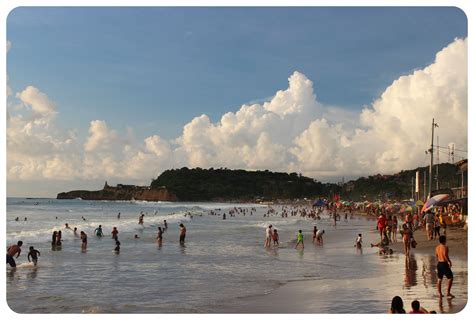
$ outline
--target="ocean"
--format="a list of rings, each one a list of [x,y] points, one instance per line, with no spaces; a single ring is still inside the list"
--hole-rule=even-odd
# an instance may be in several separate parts
[[[20,240],[24,242],[16,271],[7,266],[7,303],[12,310],[19,313],[178,313],[249,312],[238,308],[242,301],[264,296],[291,282],[308,280],[308,284],[330,289],[330,296],[317,297],[321,313],[386,313],[394,295],[420,299],[439,312],[434,301],[436,280],[435,263],[433,256],[414,253],[406,270],[404,254],[396,253],[391,256],[378,256],[376,248],[370,248],[370,243],[379,239],[375,229],[375,221],[361,217],[339,221],[335,228],[324,212],[320,221],[296,217],[282,218],[278,216],[264,217],[268,210],[267,205],[227,203],[184,203],[129,201],[101,201],[7,198],[7,246]],[[265,228],[270,224],[279,231],[281,247],[267,249],[263,247]],[[453,269],[457,281],[467,283],[467,261],[456,261]],[[66,223],[89,235],[87,251],[81,251],[81,241],[69,230],[64,229]],[[313,225],[325,230],[324,246],[316,246],[311,243]],[[60,250],[51,250],[51,235],[55,229],[63,232],[63,243]],[[28,246],[33,246],[41,252],[37,268],[27,262]],[[305,236],[305,250],[294,250],[297,229],[302,229]],[[157,227],[162,226],[165,218],[169,224],[161,246],[156,243]],[[120,254],[114,254],[115,241],[110,237],[113,226],[118,228],[121,245]],[[363,254],[357,252],[353,246],[358,233],[363,233],[364,245]],[[185,246],[179,244],[179,223],[186,225],[187,231]],[[455,305],[467,301],[467,285],[457,295]],[[227,213],[234,207],[248,209],[247,215],[239,214],[232,217]],[[94,230],[101,224],[105,235],[102,239],[95,236]],[[141,211],[145,214],[143,226],[137,223]],[[283,207],[275,204],[274,209],[280,213]],[[219,215],[209,215],[212,209]],[[271,307],[263,312],[273,313]],[[250,216],[251,207],[257,210]],[[116,219],[119,211],[122,218]],[[228,217],[222,219],[224,211]]]

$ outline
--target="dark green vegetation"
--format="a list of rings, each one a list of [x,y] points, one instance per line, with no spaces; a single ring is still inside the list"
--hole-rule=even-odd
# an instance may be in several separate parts
[[[151,189],[163,186],[175,194],[180,201],[205,201],[220,200],[224,201],[245,200],[257,200],[297,199],[323,197],[328,198],[335,194],[340,194],[342,199],[349,199],[356,200],[395,199],[400,200],[410,198],[412,193],[412,177],[414,181],[415,171],[420,170],[420,190],[423,191],[423,174],[425,170],[428,182],[428,167],[422,167],[412,170],[402,171],[393,175],[376,175],[368,177],[364,177],[348,182],[343,185],[328,183],[323,183],[296,173],[282,173],[266,171],[255,171],[220,169],[204,169],[198,168],[190,169],[185,167],[180,169],[166,170],[156,179],[151,182]],[[439,164],[439,189],[446,189],[461,186],[460,177],[456,166],[448,163]],[[436,180],[433,180],[433,190],[436,190]],[[435,168],[432,175],[436,174]],[[466,186],[467,181],[463,181]]]
[[[422,196],[424,187],[424,174],[426,171],[426,193],[428,188],[429,167],[420,167],[416,169],[403,171],[393,175],[377,175],[366,177],[361,177],[356,180],[347,182],[344,186],[341,195],[342,198],[356,200],[394,199],[401,200],[411,198],[412,192],[412,177],[414,185],[416,172],[418,169],[420,182],[419,188]],[[456,166],[449,163],[444,163],[439,165],[438,170],[438,174],[439,190],[444,190],[461,186],[461,177]],[[437,191],[436,174],[436,166],[434,166],[433,175],[432,189]],[[466,179],[463,184],[467,185]]]
[[[334,184],[330,184],[322,183],[310,178],[299,175],[296,173],[281,173],[271,172],[267,170],[263,171],[253,171],[222,169],[202,169],[200,168],[190,169],[184,168],[164,171],[158,178],[152,181],[151,188],[156,188],[160,186],[164,186],[172,192],[182,201],[230,200],[250,200],[299,199],[322,196],[326,197],[335,192],[339,192],[340,187]]]

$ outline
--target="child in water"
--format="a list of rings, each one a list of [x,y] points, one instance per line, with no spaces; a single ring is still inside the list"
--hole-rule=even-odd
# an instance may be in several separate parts
[[[115,249],[114,247],[114,252],[117,254],[121,253],[120,252],[120,246],[121,244],[117,239],[115,243],[116,245]]]
[[[38,257],[39,255],[40,257],[40,252],[32,247],[34,246],[30,246],[28,255],[27,257],[29,262],[31,262],[30,260],[30,256],[33,263],[35,267],[37,265]]]
[[[357,236],[356,241],[355,247],[358,249],[361,249],[362,247],[362,234],[358,234],[358,238]]]
[[[113,227],[113,231],[111,232],[112,236],[113,239],[116,240],[118,239],[118,232],[117,227]]]
[[[278,246],[279,244],[279,235],[277,229],[274,229],[273,236],[273,241],[274,245]]]
[[[297,236],[297,242],[295,248],[295,249],[297,248],[299,244],[301,244],[303,249],[304,249],[303,235],[302,230],[299,230]]]

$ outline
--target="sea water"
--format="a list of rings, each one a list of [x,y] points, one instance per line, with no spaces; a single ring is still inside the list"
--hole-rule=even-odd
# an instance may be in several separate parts
[[[17,313],[161,313],[224,312],[228,310],[247,312],[239,309],[239,303],[249,297],[266,295],[288,282],[313,280],[308,283],[330,290],[330,295],[317,300],[319,312],[334,313],[338,312],[371,313],[386,312],[394,295],[417,298],[427,303],[421,304],[439,311],[435,304],[436,280],[434,256],[414,254],[407,265],[403,254],[397,253],[389,257],[379,256],[375,248],[370,248],[369,243],[377,240],[375,221],[359,217],[339,221],[335,228],[325,213],[320,221],[294,217],[282,218],[278,216],[264,217],[269,208],[265,205],[226,203],[187,203],[124,201],[99,201],[7,198],[7,244],[11,245],[19,240],[24,242],[16,271],[7,267],[7,303]],[[461,305],[467,301],[467,261],[456,261],[453,270],[458,284],[454,305]],[[277,248],[264,249],[265,228],[270,224],[279,231],[281,245]],[[313,224],[326,231],[323,246],[316,246],[311,243]],[[87,251],[81,250],[81,240],[65,228],[65,222],[88,235]],[[26,259],[29,245],[42,252],[37,267],[33,267]],[[51,246],[51,236],[54,230],[62,230],[62,248],[53,250]],[[110,236],[113,226],[118,228],[121,245],[120,254],[114,254],[115,242]],[[296,250],[294,246],[298,229],[302,229],[305,236],[305,250]],[[166,218],[168,225],[161,246],[156,243],[157,229]],[[364,240],[363,254],[356,251],[353,245],[358,233],[362,233]],[[186,225],[187,231],[185,246],[179,244],[179,223]],[[249,209],[245,216],[241,213],[232,217],[227,213],[234,207]],[[105,237],[95,237],[94,230],[101,224]],[[145,215],[143,226],[138,223],[138,217],[142,211]],[[271,206],[281,213],[282,206]],[[209,215],[211,209],[218,215]],[[250,208],[257,211],[250,215]]]

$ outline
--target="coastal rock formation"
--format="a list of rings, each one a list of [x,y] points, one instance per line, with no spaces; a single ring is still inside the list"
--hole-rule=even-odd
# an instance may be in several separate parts
[[[56,199],[73,199],[80,198],[84,200],[133,200],[156,201],[177,201],[178,199],[175,194],[171,192],[165,187],[157,187],[153,188],[145,186],[125,185],[119,184],[115,187],[109,186],[106,181],[103,189],[95,191],[81,190],[77,190],[59,193]]]

